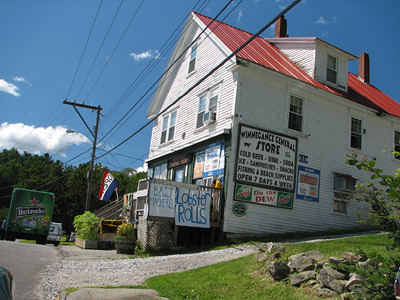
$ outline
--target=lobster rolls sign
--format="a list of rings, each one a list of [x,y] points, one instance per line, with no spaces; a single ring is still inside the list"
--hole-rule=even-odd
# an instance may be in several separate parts
[[[241,124],[239,129],[238,148],[235,175],[235,182],[243,184],[239,187],[252,187],[252,193],[250,202],[283,207],[291,207],[295,186],[297,151],[297,139],[292,137]],[[235,200],[243,201],[243,194],[239,193],[240,188],[236,187]],[[269,201],[256,201],[256,196],[268,196]],[[279,196],[283,196],[284,200],[279,206]],[[288,203],[288,193],[292,194]],[[256,195],[258,193],[263,195]],[[283,206],[283,202],[286,202]]]

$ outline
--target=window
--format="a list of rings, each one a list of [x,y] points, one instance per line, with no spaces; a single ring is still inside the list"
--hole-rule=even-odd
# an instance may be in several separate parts
[[[216,88],[201,96],[200,95],[199,102],[197,115],[197,119],[196,128],[201,128],[204,124],[204,114],[208,111],[216,112],[217,111],[217,107],[219,94],[219,88]]]
[[[328,54],[327,63],[327,81],[328,81],[335,84],[337,83],[337,60],[336,58],[329,55]]]
[[[362,120],[354,117],[352,117],[351,120],[351,148],[360,149],[361,149],[362,143],[362,132],[363,128],[362,124]]]
[[[195,44],[191,49],[191,53],[190,57],[188,73],[190,73],[194,71],[195,69],[196,58],[197,54],[197,50],[198,44]]]
[[[291,94],[290,98],[289,119],[288,128],[294,130],[301,132],[302,132],[303,118],[303,99],[292,95]]]
[[[400,131],[395,131],[394,138],[394,151],[400,153]],[[396,159],[400,160],[400,156],[399,154],[395,154],[395,159]]]
[[[166,180],[167,178],[167,163],[160,165],[155,167],[154,170],[154,178],[162,179]]]
[[[161,144],[165,143],[167,138],[168,138],[168,141],[172,140],[174,137],[176,121],[176,111],[168,115],[163,118],[163,123],[160,142]]]
[[[335,174],[334,181],[334,191],[333,210],[334,212],[346,214],[348,213],[348,207],[349,199],[351,192],[355,190],[356,179],[349,175],[343,175]]]

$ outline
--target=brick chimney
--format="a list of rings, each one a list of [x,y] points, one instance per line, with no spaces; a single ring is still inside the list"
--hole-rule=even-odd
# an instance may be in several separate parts
[[[370,84],[370,68],[369,55],[366,53],[362,53],[361,55],[360,53],[358,60],[359,64],[358,73],[360,79],[364,82]]]
[[[275,26],[275,37],[280,37],[278,38],[287,37],[287,22],[284,16],[282,16],[276,21]]]

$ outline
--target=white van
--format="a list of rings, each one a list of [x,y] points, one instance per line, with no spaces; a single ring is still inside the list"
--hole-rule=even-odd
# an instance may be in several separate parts
[[[52,222],[51,221],[49,234],[47,238],[47,242],[45,243],[54,244],[54,246],[58,246],[60,242],[61,238],[63,234],[62,225],[62,223],[58,223]]]

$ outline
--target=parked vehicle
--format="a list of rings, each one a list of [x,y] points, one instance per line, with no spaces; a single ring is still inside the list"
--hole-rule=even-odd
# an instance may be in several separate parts
[[[54,193],[16,188],[13,190],[8,217],[6,225],[5,238],[6,240],[15,241],[16,238],[22,239],[35,240],[37,244],[45,244],[50,230],[50,225],[54,207],[55,197]]]
[[[0,267],[0,299],[5,300],[12,300],[15,293],[15,287],[12,274],[6,269],[2,267]]]
[[[46,243],[50,244],[54,244],[54,246],[58,246],[61,240],[61,238],[63,234],[62,223],[51,222],[50,225],[50,229],[49,234],[47,237],[47,241]]]

